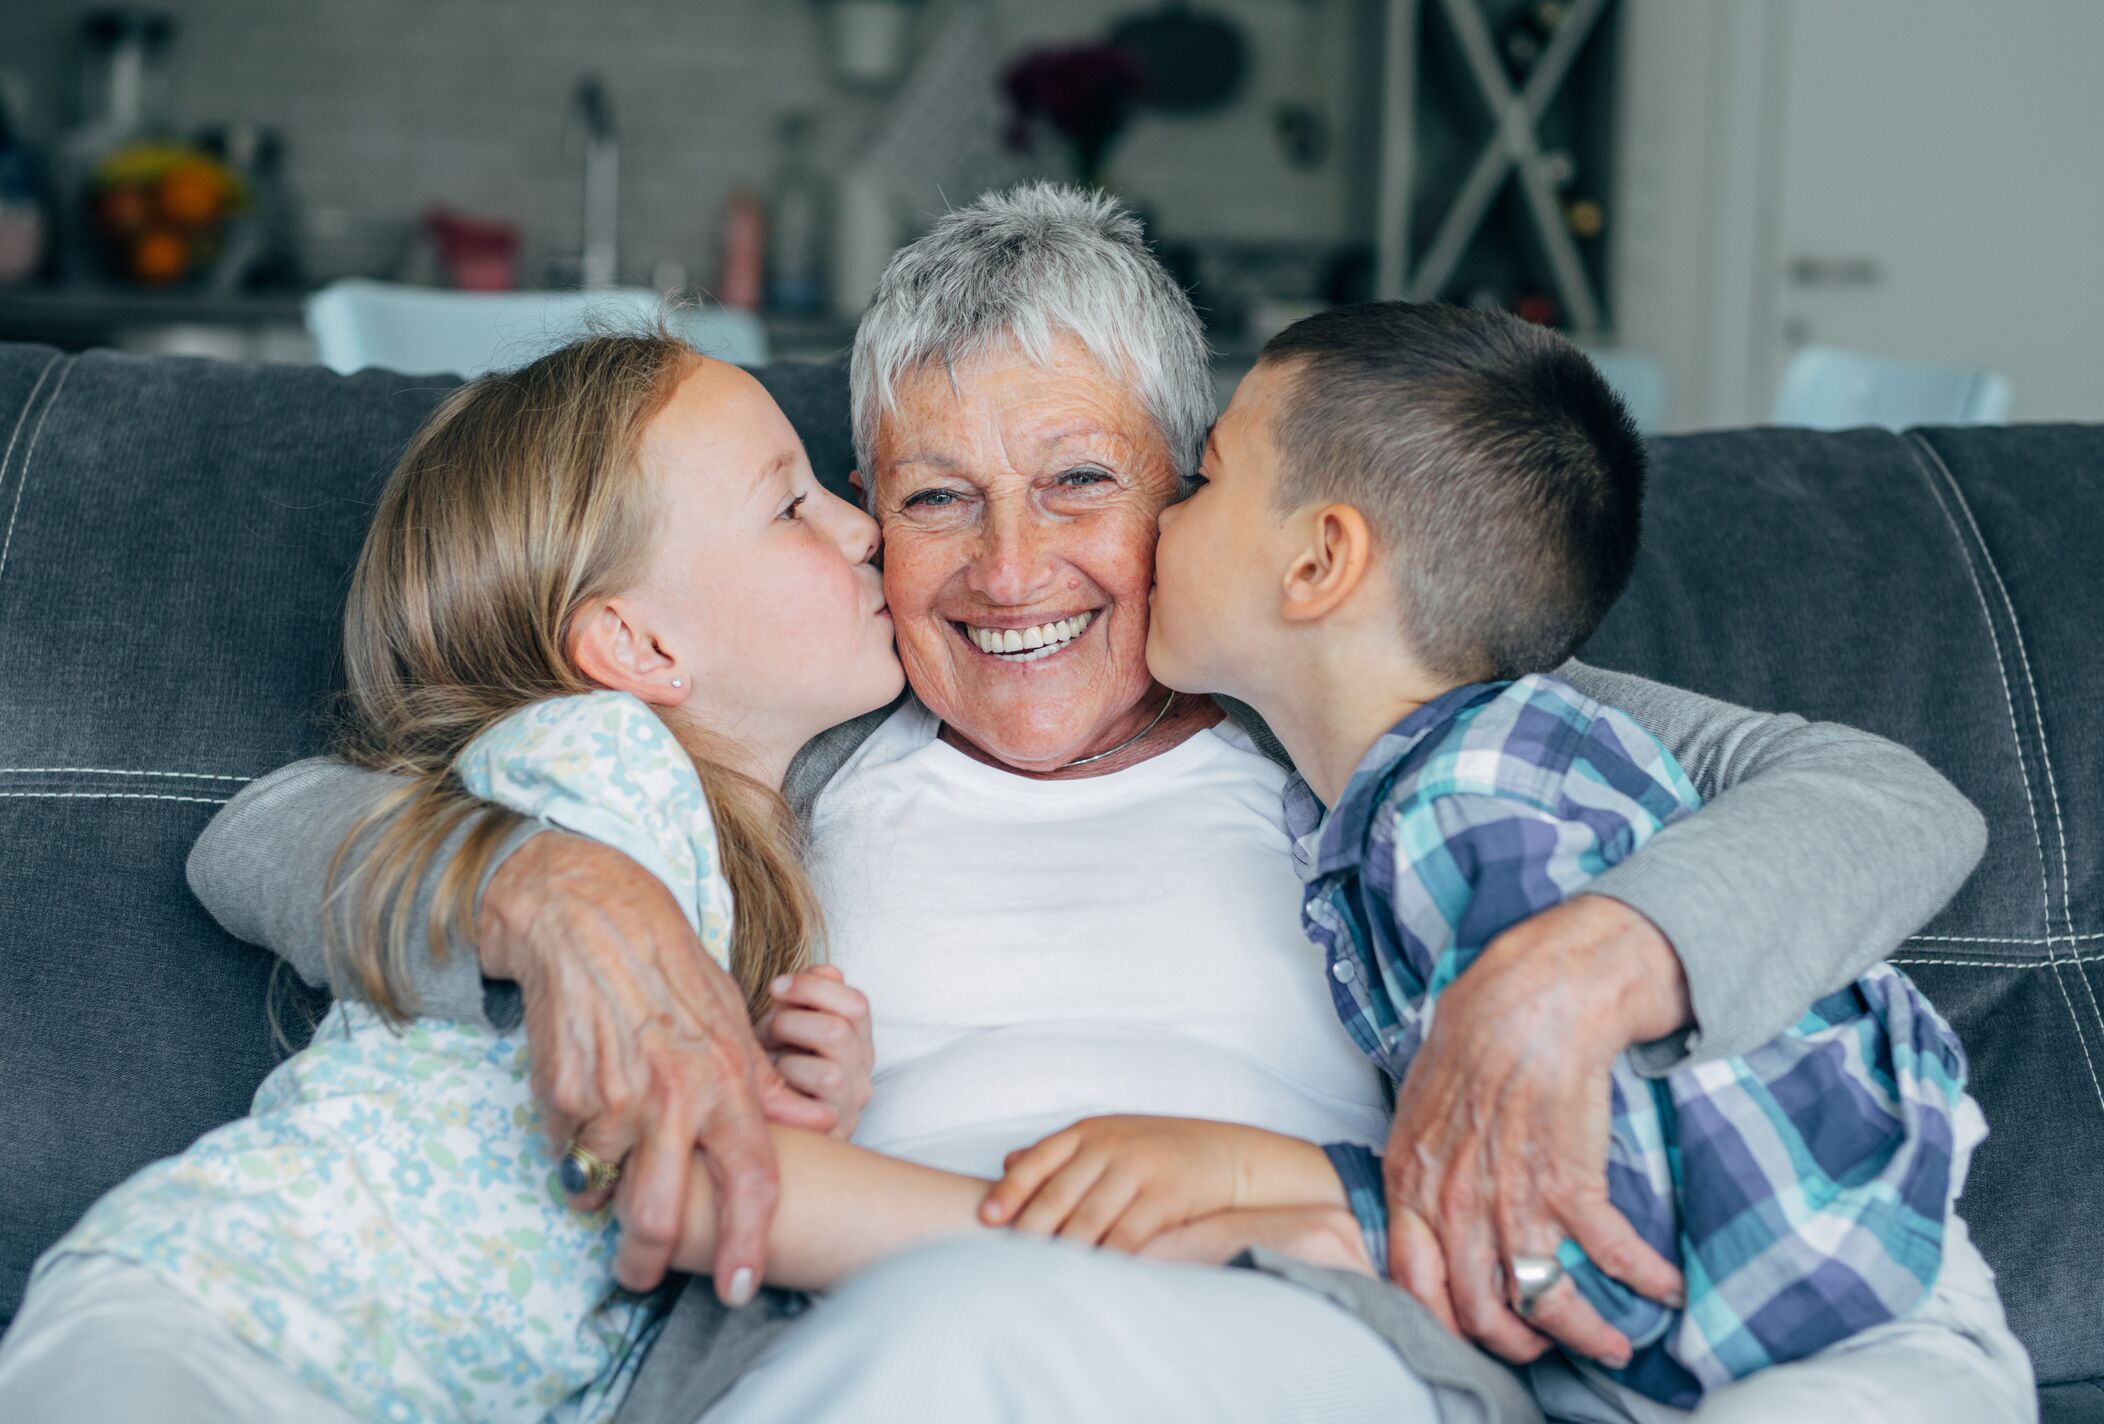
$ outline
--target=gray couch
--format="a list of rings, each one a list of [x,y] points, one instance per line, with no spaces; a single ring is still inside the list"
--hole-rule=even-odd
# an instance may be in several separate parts
[[[210,814],[246,781],[327,743],[341,600],[372,497],[409,432],[453,381],[0,346],[0,1129],[8,1182],[0,1194],[0,1324],[15,1311],[31,1262],[106,1187],[236,1114],[281,1052],[273,1021],[295,1042],[323,1002],[215,927],[186,891],[183,857]],[[2104,426],[1885,432],[1749,431],[1659,439],[1645,556],[1634,588],[1583,656],[1742,702],[1856,724],[1907,742],[1974,798],[1994,827],[1988,857],[1963,894],[1898,956],[1964,1034],[1993,1134],[1978,1156],[1963,1207],[2037,1366],[2048,1420],[2104,1420],[2104,1297],[2092,1281],[2104,1248],[2104,734],[2092,720],[2104,704]],[[760,372],[799,428],[822,477],[843,483],[850,461],[842,365],[777,365]]]

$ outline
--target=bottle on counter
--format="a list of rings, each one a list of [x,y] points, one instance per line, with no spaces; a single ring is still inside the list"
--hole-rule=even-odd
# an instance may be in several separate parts
[[[714,296],[726,308],[757,312],[762,303],[766,237],[764,213],[757,195],[742,187],[733,193],[727,206],[723,234],[720,273]]]
[[[825,309],[830,205],[828,187],[817,171],[811,153],[812,115],[800,110],[783,115],[778,127],[783,157],[770,194],[766,274],[766,299],[770,310],[799,315],[815,314]]]
[[[49,195],[40,155],[21,141],[15,132],[4,102],[0,102],[0,286],[28,281],[41,272],[50,245]]]

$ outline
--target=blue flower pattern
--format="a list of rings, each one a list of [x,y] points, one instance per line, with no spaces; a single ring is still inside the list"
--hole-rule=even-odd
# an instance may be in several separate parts
[[[570,1211],[556,1182],[556,1155],[541,1131],[523,1033],[423,1018],[395,1030],[364,1005],[337,1003],[308,1047],[279,1066],[259,1087],[250,1116],[212,1131],[181,1155],[150,1165],[106,1196],[44,1258],[103,1251],[140,1264],[189,1294],[317,1392],[366,1417],[421,1423],[592,1424],[615,1414],[670,1299],[623,1292],[611,1276],[618,1229],[608,1214]],[[661,876],[714,959],[728,966],[732,909],[705,795],[691,762],[661,721],[637,698],[609,692],[550,700],[515,712],[474,741],[455,766],[469,792],[615,845]]]

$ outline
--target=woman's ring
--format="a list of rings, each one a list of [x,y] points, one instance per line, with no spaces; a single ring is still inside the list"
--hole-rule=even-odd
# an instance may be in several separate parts
[[[1515,1255],[1510,1259],[1508,1271],[1514,1291],[1513,1308],[1524,1321],[1531,1318],[1542,1297],[1564,1277],[1565,1269],[1555,1256]]]
[[[559,1180],[565,1191],[573,1195],[599,1191],[612,1186],[620,1175],[621,1167],[600,1157],[573,1137],[566,1147],[559,1168]]]

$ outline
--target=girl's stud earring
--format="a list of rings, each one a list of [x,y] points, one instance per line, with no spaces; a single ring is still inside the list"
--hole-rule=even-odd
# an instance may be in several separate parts
[[[671,680],[671,686],[676,689],[683,686],[683,679],[676,677]]]

